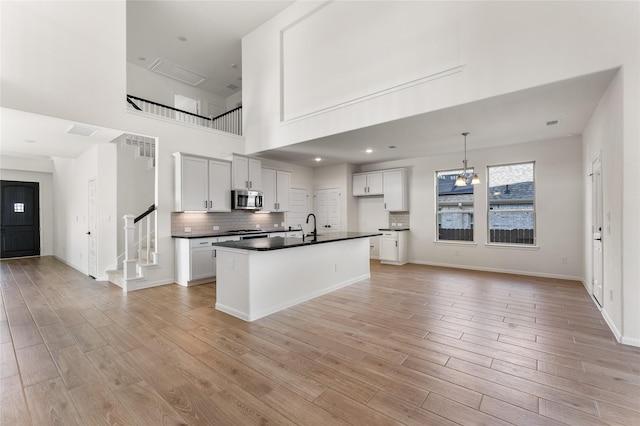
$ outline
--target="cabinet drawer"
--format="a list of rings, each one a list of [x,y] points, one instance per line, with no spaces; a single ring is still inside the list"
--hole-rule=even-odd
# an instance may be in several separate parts
[[[190,239],[189,244],[190,248],[194,248],[210,246],[219,241],[217,237],[211,237],[209,238],[198,238]]]

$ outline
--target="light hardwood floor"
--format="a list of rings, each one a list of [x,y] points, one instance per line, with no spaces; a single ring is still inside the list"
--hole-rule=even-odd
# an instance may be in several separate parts
[[[124,294],[113,284],[94,281],[51,257],[0,261],[2,300],[0,311],[1,330],[0,425],[111,425],[231,425],[296,424],[300,425],[457,424],[571,424],[640,424],[640,349],[618,344],[581,283],[412,265],[384,266],[372,261],[372,278],[252,323],[246,323],[214,310],[215,284],[187,288],[171,285]]]

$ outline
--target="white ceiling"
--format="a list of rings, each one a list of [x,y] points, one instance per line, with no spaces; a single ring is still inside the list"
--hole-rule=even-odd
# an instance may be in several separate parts
[[[146,68],[159,58],[166,60],[208,78],[208,79],[196,87],[226,97],[241,90],[241,38],[289,6],[294,1],[162,1],[127,1],[127,62]],[[239,87],[233,90],[226,87],[231,84]],[[186,38],[183,42],[177,37]]]
[[[463,151],[463,132],[470,132],[467,141],[468,151],[480,149],[582,134],[598,102],[617,70],[609,70],[551,84],[533,88],[421,115],[364,128],[260,153],[261,157],[313,167],[342,163],[362,164],[459,152]],[[556,126],[546,126],[547,121],[560,120]],[[364,153],[367,148],[374,149],[371,154]],[[322,162],[315,162],[316,157],[322,158]]]
[[[101,143],[107,143],[115,139],[123,133],[122,131],[89,125],[82,123],[5,108],[0,108],[0,120],[2,124],[0,128],[1,154],[5,155],[39,157],[59,157],[76,158],[95,145]],[[65,133],[73,125],[79,125],[94,128],[98,130],[92,136],[82,136]]]

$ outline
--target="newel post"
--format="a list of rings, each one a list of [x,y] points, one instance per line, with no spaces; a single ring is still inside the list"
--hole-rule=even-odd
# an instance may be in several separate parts
[[[133,257],[135,252],[136,252],[134,239],[135,233],[135,216],[131,215],[125,215],[123,218],[125,222],[124,230],[125,234],[125,252],[123,264],[124,279],[130,279],[135,278],[137,274],[136,265],[137,261],[135,257]]]

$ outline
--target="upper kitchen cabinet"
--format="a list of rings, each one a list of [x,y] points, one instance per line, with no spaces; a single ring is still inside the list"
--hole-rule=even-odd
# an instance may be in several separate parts
[[[231,163],[227,161],[196,156],[180,153],[175,153],[175,194],[174,207],[175,211],[231,212]]]
[[[367,173],[361,173],[353,174],[352,187],[354,196],[381,195],[383,194],[383,172],[369,172]]]
[[[393,169],[383,171],[384,195],[384,202],[385,210],[390,211],[409,211],[408,186],[406,169]]]
[[[262,165],[260,160],[254,158],[233,154],[233,181],[232,183],[233,189],[245,189],[262,190],[261,175],[262,169]]]
[[[262,169],[263,210],[268,211],[279,211],[281,212],[290,210],[291,173],[283,171],[268,169]]]

